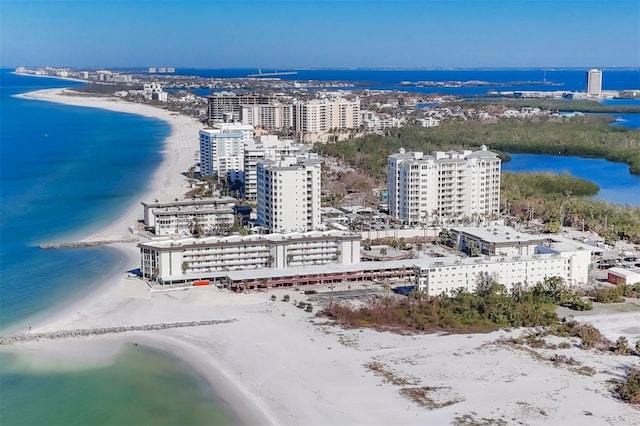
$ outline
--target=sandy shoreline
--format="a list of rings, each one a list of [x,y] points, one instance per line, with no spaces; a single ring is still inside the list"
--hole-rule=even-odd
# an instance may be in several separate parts
[[[113,337],[34,342],[9,349],[98,365],[116,357],[124,341],[135,341],[176,355],[202,375],[245,424],[330,425],[450,424],[458,419],[491,420],[496,424],[631,424],[640,417],[639,411],[613,398],[606,381],[619,376],[622,368],[639,362],[637,357],[601,355],[574,348],[544,352],[545,356],[560,352],[596,369],[594,376],[585,376],[531,357],[527,352],[496,343],[500,338],[519,333],[502,331],[481,335],[418,335],[404,336],[370,330],[345,330],[327,323],[281,300],[288,293],[292,300],[306,298],[292,289],[246,294],[232,294],[214,287],[168,292],[151,292],[143,281],[128,276],[126,268],[139,266],[138,251],[133,242],[114,245],[126,256],[121,269],[113,272],[94,293],[54,314],[32,328],[34,332],[200,320],[235,320],[229,323],[200,327],[128,333]],[[138,114],[165,120],[173,127],[165,143],[163,161],[154,174],[143,199],[172,199],[184,195],[185,172],[194,162],[199,122],[149,106],[102,98],[63,96],[63,89],[50,89],[21,96],[29,98]],[[142,216],[142,206],[137,202],[109,226],[87,238],[95,240],[130,238],[129,225]],[[637,322],[637,313],[617,316],[615,326],[607,328],[609,339]],[[424,407],[406,396],[409,392],[425,388],[433,406]]]
[[[129,230],[129,226],[142,217],[142,207],[139,202],[157,199],[168,201],[177,198],[182,198],[187,191],[186,184],[187,178],[182,174],[195,164],[194,155],[199,148],[198,143],[198,131],[203,127],[197,120],[148,105],[132,103],[113,97],[104,97],[71,96],[65,94],[69,89],[45,89],[16,96],[27,99],[52,102],[83,107],[104,109],[112,111],[139,115],[164,121],[171,126],[171,133],[164,142],[162,153],[163,159],[153,175],[149,178],[146,190],[140,200],[127,208],[121,216],[103,229],[88,236],[82,236],[83,240],[89,241],[126,239],[132,236]]]

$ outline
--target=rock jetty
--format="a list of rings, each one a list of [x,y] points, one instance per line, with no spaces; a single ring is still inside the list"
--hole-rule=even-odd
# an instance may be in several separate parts
[[[88,241],[65,242],[55,243],[44,243],[39,245],[39,248],[44,249],[67,248],[76,248],[95,247],[118,243],[125,243],[136,242],[136,239],[122,239],[118,240],[110,240]]]
[[[0,336],[0,345],[11,345],[42,340],[53,340],[82,337],[98,336],[136,331],[151,331],[178,328],[206,326],[229,323],[236,321],[236,319],[229,319],[225,320],[208,320],[168,323],[160,323],[143,325],[99,328],[89,329],[81,329],[65,330],[37,333],[22,333],[9,336]]]

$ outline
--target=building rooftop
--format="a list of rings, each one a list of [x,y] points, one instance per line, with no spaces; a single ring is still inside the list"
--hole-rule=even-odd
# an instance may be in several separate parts
[[[634,281],[640,281],[640,273],[627,269],[618,267],[608,268],[607,272],[612,273],[619,276],[622,276],[628,279],[632,279]]]
[[[218,278],[227,277],[233,281],[271,279],[282,277],[288,277],[337,274],[350,272],[354,273],[381,270],[398,270],[405,269],[410,270],[416,267],[423,269],[429,269],[445,267],[455,267],[459,266],[519,262],[529,260],[536,260],[556,258],[558,254],[539,254],[530,256],[498,257],[500,256],[487,257],[465,258],[456,256],[378,261],[361,262],[356,264],[333,264],[298,266],[283,268],[265,268],[241,270],[177,274],[161,278],[162,282]]]
[[[182,207],[189,206],[206,206],[227,204],[230,205],[236,204],[238,202],[235,198],[227,196],[223,196],[221,197],[204,199],[188,200],[177,201],[159,202],[141,202],[142,205],[148,208]]]
[[[389,155],[389,157],[398,160],[413,160],[419,162],[428,162],[449,163],[464,162],[468,159],[487,158],[499,158],[498,154],[487,149],[486,145],[482,145],[480,150],[473,151],[465,150],[450,150],[446,152],[440,151],[435,151],[430,155],[425,155],[421,152],[407,152],[402,148],[396,153]]]
[[[139,247],[146,247],[150,248],[163,249],[194,246],[213,245],[229,243],[245,243],[261,241],[278,242],[293,240],[303,240],[310,239],[333,238],[362,239],[360,234],[343,231],[333,230],[327,231],[313,231],[301,233],[299,232],[283,234],[276,233],[272,234],[233,235],[221,237],[217,236],[202,238],[188,238],[173,240],[168,240],[149,242],[139,244]]]
[[[238,131],[224,131],[220,129],[203,129],[199,131],[201,134],[203,133],[207,134],[210,138],[241,138],[245,135],[238,129]]]
[[[500,244],[517,242],[521,243],[536,244],[540,244],[547,241],[547,237],[540,235],[522,233],[510,227],[499,225],[495,225],[488,227],[456,227],[450,228],[454,231],[461,234],[465,234],[489,243]]]

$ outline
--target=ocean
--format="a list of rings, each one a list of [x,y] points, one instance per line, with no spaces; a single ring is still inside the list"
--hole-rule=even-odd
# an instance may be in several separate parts
[[[83,369],[73,369],[61,362],[50,362],[45,365],[10,354],[0,353],[0,364],[2,368],[2,386],[0,402],[0,425],[31,426],[111,425],[115,426],[134,425],[207,425],[211,426],[238,424],[236,420],[220,408],[224,403],[216,397],[210,386],[179,359],[165,353],[138,345],[129,344],[112,365]]]
[[[465,69],[461,70],[427,69],[289,69],[277,71],[295,71],[295,75],[285,75],[276,77],[285,80],[316,80],[357,82],[360,88],[387,90],[401,90],[427,94],[434,93],[467,96],[485,95],[490,91],[585,91],[586,83],[586,69]],[[625,90],[640,89],[640,69],[603,69],[603,90]],[[208,78],[238,78],[257,73],[257,69],[244,69],[176,69],[176,75],[190,75]],[[479,86],[445,87],[422,87],[402,86],[401,82],[429,81],[480,81],[494,84]],[[262,69],[263,73],[276,71],[272,69]]]
[[[123,257],[118,251],[108,248],[45,250],[37,248],[40,243],[74,239],[94,231],[118,217],[126,206],[138,201],[151,175],[160,162],[162,142],[170,130],[165,122],[138,116],[16,98],[11,95],[45,88],[74,86],[78,83],[53,79],[17,76],[6,70],[0,70],[0,204],[0,329],[5,332],[18,324],[25,324],[91,291],[94,283],[123,266]],[[233,422],[217,402],[214,393],[186,366],[169,355],[141,347],[129,347],[111,366],[73,371],[52,369],[35,371],[13,354],[0,353],[0,424],[50,425],[87,424],[229,424]],[[372,88],[413,90],[428,93],[486,93],[492,87],[428,88],[409,88],[399,85],[401,81],[436,80],[476,80],[502,82],[548,81],[553,85],[517,86],[518,90],[580,90],[584,88],[584,70],[465,70],[461,71],[395,70],[297,70],[299,74],[282,78],[342,80],[364,82]],[[605,89],[640,89],[640,71],[604,71],[603,84]],[[258,70],[178,70],[178,74],[200,75],[207,77],[241,77]],[[508,86],[498,85],[494,90],[509,90]]]
[[[75,239],[91,232],[119,217],[125,208],[138,200],[161,159],[162,142],[171,130],[165,122],[140,116],[17,98],[11,95],[47,88],[76,86],[73,82],[52,79],[12,75],[10,70],[0,70],[0,183],[0,329],[5,332],[18,325],[44,317],[51,311],[85,294],[115,269],[124,269],[124,256],[114,249],[106,248],[44,250],[37,247],[41,243]],[[15,425],[234,424],[231,418],[216,400],[214,392],[202,384],[195,372],[169,355],[137,346],[123,352],[112,366],[68,372],[53,367],[46,371],[34,371],[13,354],[0,353],[0,424]]]
[[[52,79],[18,76],[2,70],[0,87],[2,124],[1,128],[0,167],[2,215],[0,222],[2,241],[0,248],[0,268],[3,280],[0,284],[2,329],[26,318],[45,313],[49,309],[90,290],[90,283],[119,265],[117,251],[108,248],[56,250],[43,250],[38,247],[39,243],[73,239],[98,229],[121,215],[124,208],[134,202],[147,186],[149,178],[161,160],[160,148],[170,129],[165,122],[138,116],[90,108],[83,108],[18,98],[11,95],[49,87],[65,87],[76,83]]]

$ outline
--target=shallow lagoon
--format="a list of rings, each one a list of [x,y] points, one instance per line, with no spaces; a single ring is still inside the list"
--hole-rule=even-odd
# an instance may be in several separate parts
[[[600,187],[600,191],[594,198],[605,201],[620,204],[627,204],[640,207],[640,176],[631,174],[628,165],[609,161],[602,159],[597,159],[566,156],[559,156],[540,154],[509,154],[512,160],[503,163],[502,170],[512,172],[543,172],[566,173],[595,183]]]

